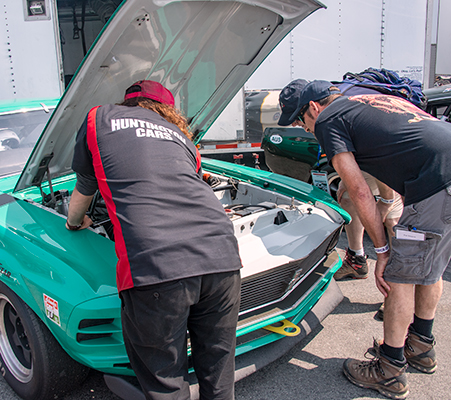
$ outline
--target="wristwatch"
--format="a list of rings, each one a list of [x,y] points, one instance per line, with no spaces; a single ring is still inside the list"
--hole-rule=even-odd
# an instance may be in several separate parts
[[[81,223],[77,225],[70,225],[66,220],[66,224],[69,230],[74,231],[78,230],[82,227],[82,223]]]

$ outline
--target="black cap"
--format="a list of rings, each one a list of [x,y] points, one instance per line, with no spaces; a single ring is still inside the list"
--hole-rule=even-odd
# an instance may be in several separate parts
[[[283,88],[279,96],[279,102],[282,112],[277,125],[286,126],[291,125],[296,118],[300,110],[298,107],[299,98],[304,88],[309,82],[309,81],[302,79],[296,79]]]
[[[341,93],[339,89],[329,89],[335,85],[328,81],[320,80],[314,80],[306,85],[303,90],[299,98],[298,107],[297,105],[298,112],[306,105],[311,101],[318,101],[329,96],[330,95],[336,93]]]

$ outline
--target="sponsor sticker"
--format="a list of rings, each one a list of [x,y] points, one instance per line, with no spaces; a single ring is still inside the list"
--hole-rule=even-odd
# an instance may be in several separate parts
[[[44,299],[44,303],[47,317],[59,326],[61,326],[59,312],[58,302],[45,294],[43,294]]]
[[[312,180],[312,184],[322,190],[326,192],[330,195],[331,194],[327,176],[327,172],[318,171],[312,170],[311,172]]]
[[[281,136],[276,134],[277,135],[273,135],[270,137],[270,141],[274,144],[278,144],[282,143],[283,140]]]

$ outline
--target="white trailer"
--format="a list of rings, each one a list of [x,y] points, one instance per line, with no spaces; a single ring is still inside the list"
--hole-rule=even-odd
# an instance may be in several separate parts
[[[403,76],[418,80],[425,84],[424,88],[433,87],[435,75],[451,75],[451,55],[447,48],[447,41],[451,33],[451,27],[447,22],[451,13],[451,2],[444,0],[371,0],[363,2],[359,0],[326,1],[327,8],[318,10],[296,28],[285,38],[248,81],[245,86],[245,90],[253,90],[266,89],[275,90],[283,88],[288,82],[296,78],[338,80],[348,71],[358,72],[370,67],[391,69]],[[429,80],[429,71],[434,78]]]
[[[12,101],[20,99],[36,99],[59,98],[87,52],[110,15],[121,1],[114,0],[2,0],[0,27],[1,59],[0,66],[0,101]]]
[[[61,53],[58,29],[55,23],[56,17],[56,4],[48,0],[37,1],[19,0],[3,0],[0,27],[1,51],[0,74],[0,100],[10,101],[17,99],[34,99],[57,98],[61,96],[63,90]]]
[[[451,35],[451,27],[446,20],[451,13],[451,2],[444,0],[360,0],[332,1],[324,0],[326,7],[315,12],[289,34],[260,66],[244,86],[245,97],[241,101],[241,117],[233,120],[234,125],[228,132],[236,132],[237,136],[226,141],[231,145],[236,145],[235,153],[246,151],[256,152],[255,142],[266,127],[277,126],[280,110],[278,106],[278,93],[288,83],[296,78],[333,80],[339,81],[346,72],[361,72],[369,67],[391,69],[399,74],[424,83],[424,89],[433,86],[436,75],[451,75],[451,54],[447,50],[445,41]],[[218,143],[218,128],[232,122],[226,109],[202,140],[211,150],[216,144],[217,152],[226,151],[221,149],[226,143]],[[260,108],[259,120],[256,119],[255,107]],[[258,99],[255,104],[252,99]],[[237,108],[236,104],[230,107]]]
[[[230,160],[246,153],[252,164],[257,161],[261,133],[265,126],[276,126],[279,111],[277,101],[278,91],[294,78],[338,80],[348,71],[358,72],[369,67],[387,68],[425,83],[425,87],[432,87],[436,74],[451,75],[451,57],[444,42],[451,32],[446,20],[451,11],[451,2],[444,0],[324,0],[326,7],[314,13],[288,35],[261,65],[210,129],[203,141],[201,152],[217,158],[222,154]],[[1,47],[0,80],[0,100],[59,98],[91,45],[121,0],[3,0],[0,30]]]

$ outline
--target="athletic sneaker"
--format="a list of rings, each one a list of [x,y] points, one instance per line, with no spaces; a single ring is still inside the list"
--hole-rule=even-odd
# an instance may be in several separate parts
[[[335,280],[339,280],[350,277],[356,279],[366,279],[368,276],[368,271],[367,256],[357,256],[352,250],[346,249],[346,254],[342,265],[338,271],[334,275]]]
[[[351,382],[360,387],[373,389],[378,391],[385,396],[394,399],[405,399],[409,393],[409,387],[407,381],[406,371],[408,364],[389,357],[382,353],[378,342],[374,341],[374,345],[372,349],[375,351],[375,357],[370,361],[361,361],[354,359],[347,359],[343,365],[343,371],[345,375]]]
[[[431,374],[435,372],[437,368],[436,356],[434,347],[435,343],[434,337],[430,338],[424,336],[417,333],[412,326],[409,326],[408,334],[405,342],[404,351],[405,356],[409,365],[418,370],[425,373]]]

